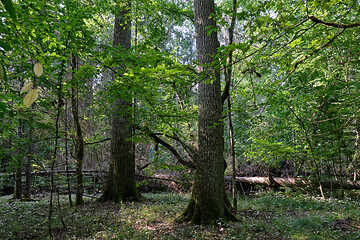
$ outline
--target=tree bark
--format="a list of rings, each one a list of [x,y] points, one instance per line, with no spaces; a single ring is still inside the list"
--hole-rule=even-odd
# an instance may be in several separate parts
[[[232,113],[231,104],[230,88],[231,84],[232,72],[232,60],[233,52],[230,50],[227,62],[227,66],[224,71],[225,79],[225,90],[223,94],[227,94],[228,95],[227,99],[228,119],[229,142],[229,158],[231,159],[232,175],[232,190],[233,208],[237,210],[237,199],[236,176],[236,164],[235,143],[233,133]],[[236,22],[237,0],[233,0],[233,15],[231,19],[231,23],[228,30],[229,36],[229,44],[233,43],[235,23]],[[223,102],[223,96],[222,99]]]
[[[359,166],[360,152],[359,146],[360,132],[360,126],[359,119],[356,119],[355,122],[356,137],[354,145],[355,151],[355,153],[353,157],[352,163],[351,163],[353,171],[353,180],[356,181],[358,176],[357,174],[359,170],[358,171]]]
[[[236,209],[237,209],[237,197],[236,178],[236,164],[235,147],[235,143],[233,133],[233,128],[231,112],[231,100],[229,95],[227,100],[228,114],[228,121],[229,141],[229,158],[231,159],[232,175],[232,190],[233,208]]]
[[[214,224],[221,219],[235,219],[228,207],[229,202],[225,193],[224,176],[225,167],[223,153],[224,148],[222,114],[221,88],[220,81],[220,73],[216,66],[211,67],[215,61],[215,57],[219,44],[216,31],[215,12],[215,5],[213,0],[194,0],[194,7],[196,38],[197,57],[199,61],[198,71],[203,80],[199,85],[198,93],[199,95],[199,121],[198,125],[199,143],[199,151],[197,155],[195,176],[191,199],[183,214],[179,218],[180,221],[191,221],[192,224]]]
[[[72,206],[71,188],[70,182],[69,171],[69,160],[68,141],[68,133],[67,129],[68,123],[68,102],[65,98],[65,122],[64,126],[65,140],[65,166],[66,174],[67,190],[69,202],[70,206]]]
[[[73,120],[74,121],[75,139],[76,145],[75,149],[76,171],[77,175],[76,192],[76,205],[81,205],[84,203],[83,198],[83,176],[82,172],[84,155],[84,141],[82,133],[82,129],[79,116],[78,95],[77,83],[73,82],[71,100]],[[77,57],[73,55],[72,57],[73,73],[72,71],[73,77],[73,81],[75,80],[75,74],[77,70]]]
[[[111,124],[111,146],[110,165],[108,179],[104,192],[99,201],[107,201],[109,200],[117,202],[128,201],[134,201],[139,200],[139,194],[136,187],[135,174],[135,158],[133,146],[133,142],[130,140],[133,135],[133,131],[131,119],[131,115],[132,103],[131,99],[122,97],[116,100],[114,105]],[[129,14],[131,10],[131,1],[127,1],[123,4],[121,4],[119,12],[115,19],[113,46],[116,47],[121,46],[123,51],[128,51],[131,46],[131,25],[129,17]],[[118,73],[125,70],[125,65],[121,64],[117,69]],[[113,75],[114,80],[118,76]]]
[[[21,199],[22,197],[22,156],[20,155],[17,160],[16,162],[15,169],[15,181],[14,198],[17,199]],[[20,119],[18,130],[18,135],[19,139],[22,139],[23,137],[23,120]]]
[[[26,156],[25,171],[25,185],[24,194],[24,198],[30,198],[31,196],[31,173],[32,169],[31,165],[34,152],[34,146],[32,142],[30,142],[29,145],[28,151],[28,155]],[[30,129],[29,131],[29,135],[30,141],[32,141],[33,135],[33,129]]]
[[[22,199],[22,163],[21,161],[17,161],[16,165],[15,174],[15,181],[14,198],[17,199]]]

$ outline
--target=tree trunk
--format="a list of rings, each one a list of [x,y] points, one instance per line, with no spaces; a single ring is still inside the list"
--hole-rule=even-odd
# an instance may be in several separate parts
[[[19,159],[16,164],[15,175],[15,181],[14,198],[17,199],[22,199],[22,163]]]
[[[236,209],[237,209],[237,197],[236,178],[236,164],[235,147],[235,143],[233,133],[233,128],[231,112],[231,100],[229,95],[227,100],[228,112],[228,121],[229,141],[229,156],[231,160],[232,172],[232,190],[233,208]]]
[[[353,181],[356,181],[358,176],[357,176],[359,164],[360,152],[359,146],[360,132],[360,124],[358,119],[355,120],[356,137],[354,145],[355,151],[355,152],[351,165],[352,165],[353,173]]]
[[[84,153],[84,142],[80,120],[79,116],[78,101],[78,91],[77,87],[78,83],[76,83],[75,79],[75,75],[77,68],[77,58],[73,54],[72,58],[73,72],[72,71],[73,76],[72,81],[73,81],[71,101],[73,118],[74,122],[75,136],[76,147],[75,148],[76,172],[77,176],[76,191],[76,205],[81,205],[84,203],[83,198],[83,176],[82,172]]]
[[[310,151],[311,159],[314,166],[314,173],[316,177],[317,182],[319,186],[320,192],[322,196],[323,199],[325,199],[325,195],[323,191],[323,188],[321,180],[321,174],[318,162],[318,159],[315,157],[314,150],[313,146],[317,145],[315,144],[313,145],[309,135],[304,123],[298,116],[292,108],[291,108],[289,104],[288,107],[298,121],[300,125],[303,130],[305,136],[305,140],[309,147]]]
[[[199,84],[199,113],[198,133],[199,135],[199,151],[197,156],[195,176],[191,199],[186,209],[179,219],[181,221],[191,221],[192,224],[212,224],[221,219],[234,219],[227,205],[228,201],[225,191],[224,178],[225,162],[223,157],[224,143],[223,137],[222,108],[220,78],[220,71],[214,67],[209,66],[214,63],[215,57],[219,44],[216,31],[212,31],[216,28],[216,23],[214,18],[215,12],[215,5],[213,0],[194,0],[194,7],[196,38],[197,56],[200,64],[198,70],[202,80]]]
[[[15,181],[14,198],[17,199],[21,199],[22,197],[22,158],[23,158],[21,154],[18,158],[16,162],[15,169]],[[21,139],[23,138],[23,120],[20,119],[18,130],[18,138]]]
[[[31,176],[32,166],[31,168],[32,159],[34,152],[34,146],[32,142],[30,142],[29,145],[28,152],[28,156],[26,156],[25,171],[25,185],[24,194],[24,198],[30,198],[31,196]],[[33,129],[30,129],[29,132],[29,137],[31,141],[33,137]]]
[[[67,129],[68,123],[68,102],[66,98],[65,100],[65,122],[64,126],[65,140],[65,166],[66,174],[67,190],[69,202],[70,206],[72,206],[71,187],[70,183],[69,168],[69,160],[68,141],[68,133]]]
[[[139,195],[136,187],[135,174],[135,158],[133,146],[133,142],[129,139],[132,137],[133,133],[131,118],[132,100],[130,99],[121,98],[116,101],[114,105],[111,124],[111,146],[110,165],[108,179],[104,192],[99,201],[105,201],[109,200],[117,202],[128,201],[135,201],[139,199]],[[123,51],[128,51],[131,46],[131,26],[129,18],[129,14],[131,10],[131,1],[126,1],[125,5],[121,5],[118,14],[115,19],[113,47],[121,46]],[[122,64],[117,68],[118,72],[124,71],[126,65]],[[114,80],[120,76],[113,76]]]
[[[228,114],[228,120],[229,142],[229,158],[231,159],[232,173],[232,191],[233,207],[236,211],[237,207],[237,199],[236,176],[236,162],[235,147],[235,143],[233,133],[232,112],[231,105],[231,101],[230,90],[232,74],[232,63],[233,65],[232,57],[233,55],[231,50],[228,57],[227,64],[228,65],[225,69],[224,73],[225,77],[225,81],[227,88],[227,93],[224,94],[228,94],[227,102]],[[231,23],[228,30],[229,36],[229,44],[233,43],[235,23],[236,19],[237,5],[237,0],[233,0],[233,15],[231,19]],[[222,100],[223,102],[223,97]]]

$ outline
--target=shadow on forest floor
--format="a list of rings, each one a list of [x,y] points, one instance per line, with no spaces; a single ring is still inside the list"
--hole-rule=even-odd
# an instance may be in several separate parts
[[[57,204],[52,223],[53,239],[360,239],[360,201],[352,199],[343,200],[333,199],[324,200],[301,194],[267,193],[258,194],[251,196],[240,197],[237,215],[239,221],[234,223],[219,222],[216,226],[206,227],[175,223],[174,219],[186,206],[189,195],[171,193],[143,194],[144,201],[140,203],[125,203],[121,204],[109,203],[97,203],[88,198],[85,205],[79,207],[69,206],[65,195],[60,197],[61,211],[66,228],[63,227]],[[8,195],[0,198],[0,239],[48,239],[48,221],[49,197],[44,195],[34,197],[41,200],[32,202],[12,201]]]

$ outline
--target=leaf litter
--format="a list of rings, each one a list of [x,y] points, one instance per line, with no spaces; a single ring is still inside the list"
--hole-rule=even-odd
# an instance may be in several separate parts
[[[360,239],[360,213],[354,210],[358,205],[358,201],[344,201],[330,200],[326,202],[317,202],[323,206],[313,206],[317,203],[311,198],[303,198],[289,197],[281,194],[273,195],[262,195],[238,199],[239,207],[237,212],[238,222],[220,222],[214,226],[194,226],[187,223],[178,223],[174,220],[185,208],[189,198],[189,194],[159,193],[149,193],[143,195],[143,201],[132,203],[99,203],[90,198],[86,198],[86,203],[82,206],[69,206],[66,196],[60,196],[61,209],[66,225],[66,230],[62,226],[59,211],[56,203],[52,225],[53,239],[60,239]],[[42,196],[38,201],[26,202],[12,200],[10,196],[0,197],[0,239],[48,239],[48,212],[49,198]]]

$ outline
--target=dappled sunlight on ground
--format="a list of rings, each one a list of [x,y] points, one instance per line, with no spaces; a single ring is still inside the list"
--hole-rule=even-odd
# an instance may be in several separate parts
[[[96,202],[91,198],[87,198],[84,206],[69,207],[66,196],[60,196],[61,211],[66,228],[62,226],[58,207],[55,203],[52,224],[52,231],[54,239],[248,239],[360,239],[360,214],[358,210],[360,203],[355,200],[339,200],[335,199],[323,200],[304,195],[264,194],[239,198],[238,222],[220,222],[214,226],[194,226],[187,223],[178,223],[173,220],[185,209],[189,198],[189,194],[160,193],[154,194],[144,194],[143,202],[117,204],[112,202],[100,203]],[[0,198],[0,208],[2,214],[0,220],[0,239],[48,239],[48,212],[49,198],[44,195],[36,201],[29,202],[15,201],[8,196]]]

